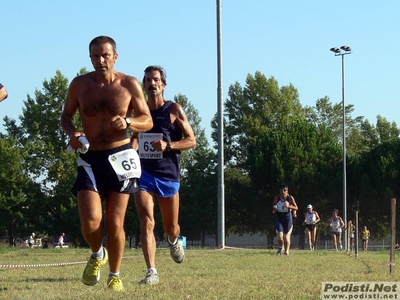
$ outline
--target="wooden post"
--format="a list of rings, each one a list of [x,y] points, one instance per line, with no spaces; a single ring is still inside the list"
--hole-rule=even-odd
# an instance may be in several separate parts
[[[350,255],[351,253],[351,247],[352,249],[351,242],[351,227],[350,220],[348,220],[347,223],[347,242],[348,240],[347,245],[347,254]],[[354,242],[354,239],[353,240]]]
[[[395,254],[396,226],[396,198],[391,198],[391,219],[390,242],[390,273],[394,273],[395,267]]]
[[[358,219],[358,208],[355,213],[355,257],[358,257],[358,251],[359,247],[358,243],[359,239],[359,234],[358,230],[359,226]]]

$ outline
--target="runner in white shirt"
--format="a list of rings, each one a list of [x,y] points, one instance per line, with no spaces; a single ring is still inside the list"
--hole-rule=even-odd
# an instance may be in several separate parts
[[[310,250],[313,251],[315,246],[316,238],[316,225],[320,220],[319,214],[315,211],[313,211],[313,207],[310,203],[308,206],[307,204],[307,211],[305,214],[305,220],[303,224],[307,228],[309,245],[310,246]]]
[[[329,219],[333,241],[334,246],[336,251],[338,251],[338,243],[340,248],[341,250],[342,248],[342,240],[341,242],[342,229],[345,225],[343,219],[339,216],[338,215],[338,209],[334,209],[332,212],[332,217]]]

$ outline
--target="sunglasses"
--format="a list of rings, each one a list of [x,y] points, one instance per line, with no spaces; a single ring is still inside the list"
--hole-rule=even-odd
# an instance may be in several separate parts
[[[280,189],[281,192],[285,192],[289,190],[286,188],[284,189]]]

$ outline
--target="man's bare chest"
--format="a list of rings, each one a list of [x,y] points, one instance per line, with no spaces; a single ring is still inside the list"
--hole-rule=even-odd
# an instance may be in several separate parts
[[[130,95],[126,89],[108,88],[99,88],[95,89],[93,88],[89,88],[81,93],[79,101],[81,110],[85,115],[92,116],[98,114],[112,114],[110,115],[124,114],[127,110],[131,99]]]

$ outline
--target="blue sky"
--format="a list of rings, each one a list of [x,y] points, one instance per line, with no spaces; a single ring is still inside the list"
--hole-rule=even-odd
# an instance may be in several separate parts
[[[6,115],[15,119],[22,113],[23,101],[29,93],[33,98],[35,89],[42,89],[43,80],[52,78],[59,69],[70,81],[82,67],[92,68],[88,54],[88,45],[91,39],[99,35],[109,35],[115,39],[118,45],[119,59],[115,69],[141,79],[146,66],[156,64],[164,66],[167,72],[168,85],[165,95],[169,100],[179,93],[184,94],[198,110],[208,137],[211,133],[210,122],[217,110],[217,65],[216,0],[90,1],[25,1],[17,0],[3,2],[0,24],[2,30],[0,80],[8,89],[9,98],[0,104],[0,131],[4,131],[2,118]],[[274,76],[281,86],[291,83],[298,89],[302,105],[314,106],[317,99],[328,95],[333,103],[341,102],[341,59],[328,50],[332,47],[346,45],[352,48],[352,54],[345,57],[346,83],[346,103],[355,105],[354,116],[363,116],[375,125],[378,114],[400,126],[400,117],[397,107],[400,90],[399,78],[400,62],[398,53],[400,48],[400,1],[312,1],[222,0],[222,18],[223,90],[225,100],[230,85],[238,82],[244,87],[247,74],[259,71],[269,77]]]

